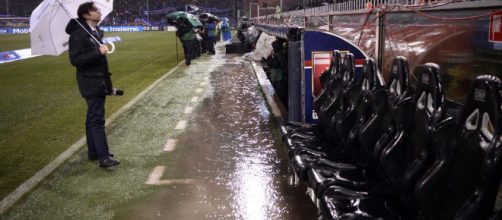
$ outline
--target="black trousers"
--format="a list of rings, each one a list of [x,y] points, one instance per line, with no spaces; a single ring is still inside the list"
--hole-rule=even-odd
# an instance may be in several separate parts
[[[89,158],[97,157],[101,159],[105,158],[109,156],[109,150],[105,130],[105,101],[106,97],[99,97],[85,98],[88,107],[87,111],[86,120],[86,137],[88,149],[88,154]]]
[[[215,54],[215,48],[216,38],[213,37],[209,37],[206,42],[206,47],[208,52],[212,54]]]
[[[194,53],[194,41],[192,40],[182,40],[183,48],[184,51],[186,64],[190,64],[191,60],[195,58]]]

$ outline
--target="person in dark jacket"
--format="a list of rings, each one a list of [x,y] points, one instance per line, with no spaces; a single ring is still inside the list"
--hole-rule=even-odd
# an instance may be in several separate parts
[[[287,107],[288,91],[288,87],[287,83],[288,75],[288,71],[287,67],[288,63],[287,56],[287,52],[284,47],[283,43],[286,41],[278,38],[272,44],[273,52],[264,60],[271,72],[269,77],[272,85],[276,91],[282,103]]]
[[[207,34],[206,48],[209,54],[215,55],[215,46],[217,34],[216,35],[217,29],[216,31],[217,25],[217,20],[213,18],[209,18],[207,22],[206,28]]]
[[[105,132],[105,103],[106,95],[122,95],[124,91],[118,90],[113,88],[106,56],[108,52],[108,47],[102,43],[103,33],[97,25],[101,19],[101,12],[91,1],[80,5],[77,12],[79,19],[71,19],[66,28],[66,33],[70,34],[69,45],[69,56],[71,64],[76,67],[76,75],[78,87],[82,96],[86,101],[87,105],[86,126],[86,135],[88,150],[88,160],[99,160],[99,165],[104,168],[111,167],[119,164],[119,161],[113,159],[113,154],[110,154]]]

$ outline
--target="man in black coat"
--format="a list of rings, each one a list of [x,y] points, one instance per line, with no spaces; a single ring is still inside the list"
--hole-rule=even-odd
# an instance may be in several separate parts
[[[97,9],[93,2],[88,2],[79,6],[77,13],[79,20],[71,19],[66,28],[66,33],[70,34],[69,45],[69,56],[71,64],[76,67],[77,82],[80,93],[86,101],[88,107],[86,118],[86,135],[88,150],[88,156],[89,160],[99,160],[99,166],[105,168],[118,165],[118,161],[112,158],[113,154],[110,155],[105,132],[105,101],[106,95],[122,95],[122,90],[113,89],[106,56],[108,52],[108,47],[102,43],[103,33],[97,25],[101,19],[101,13],[98,7]]]

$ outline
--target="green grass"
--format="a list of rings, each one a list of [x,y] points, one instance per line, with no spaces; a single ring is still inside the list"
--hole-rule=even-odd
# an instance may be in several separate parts
[[[78,92],[75,76],[75,69],[69,62],[67,52],[57,57],[45,56],[0,65],[0,199],[4,197],[22,183],[54,159],[76,141],[84,135],[84,126],[86,106],[84,100]],[[175,36],[173,32],[147,32],[143,33],[108,33],[107,36],[122,36],[123,42],[116,43],[116,50],[114,54],[107,55],[114,85],[125,90],[125,95],[121,97],[108,97],[106,105],[107,118],[149,85],[159,78],[176,65]],[[0,39],[0,51],[29,48],[29,35],[2,35]],[[179,60],[183,59],[183,54],[179,46]]]

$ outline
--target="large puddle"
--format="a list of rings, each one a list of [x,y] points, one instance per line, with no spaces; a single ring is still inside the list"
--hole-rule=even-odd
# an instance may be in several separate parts
[[[116,213],[116,219],[227,219],[316,219],[316,210],[305,194],[305,188],[288,186],[288,165],[287,156],[281,146],[271,117],[254,75],[245,71],[238,58],[224,56],[228,62],[212,71],[209,78],[210,91],[198,110],[194,111],[186,132],[178,138],[176,150],[167,155],[166,170],[162,179],[190,179],[194,182],[187,184],[176,184],[157,186],[159,191],[152,195],[127,204]]]

